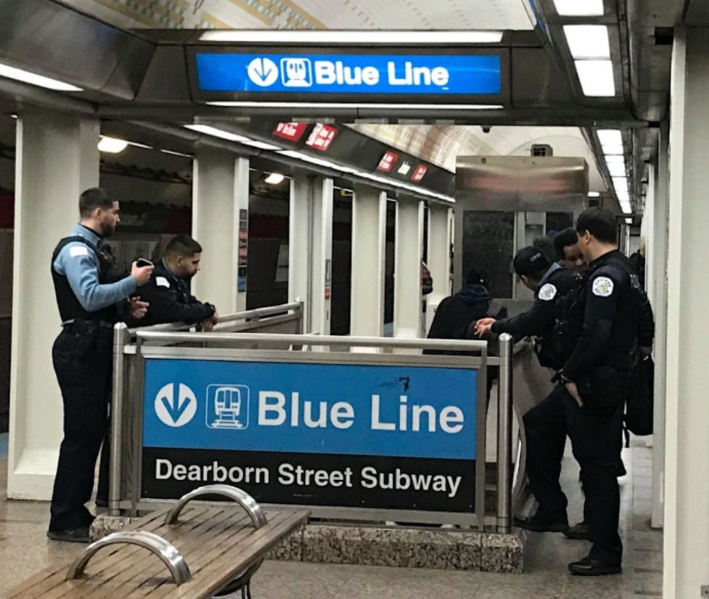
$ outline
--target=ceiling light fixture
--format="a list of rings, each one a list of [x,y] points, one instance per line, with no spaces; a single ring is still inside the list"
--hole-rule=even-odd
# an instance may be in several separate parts
[[[105,136],[102,135],[97,147],[100,152],[116,154],[121,152],[125,150],[128,146],[128,142],[124,140]]]
[[[623,143],[621,131],[616,129],[604,129],[596,131],[600,142],[603,146],[612,145],[622,145]]]
[[[201,33],[200,41],[239,44],[284,44],[293,45],[304,44],[345,45],[409,45],[424,46],[482,44],[496,44],[502,41],[503,33],[498,31],[386,31],[296,30],[218,30]]]
[[[625,221],[627,225],[632,225],[633,223],[633,219],[631,218],[626,218]]]
[[[152,150],[155,149],[151,146],[137,142],[129,141],[127,141],[128,145],[144,149]]]
[[[570,53],[574,59],[610,59],[610,47],[608,29],[605,25],[566,25],[563,27]]]
[[[503,109],[504,105],[474,105],[452,104],[400,104],[384,103],[380,104],[339,103],[290,102],[267,102],[245,101],[211,101],[206,103],[207,105],[221,107],[262,108],[331,108],[335,109],[342,108],[365,109],[396,109],[413,110],[417,109],[430,110],[494,110]]]
[[[625,164],[625,160],[623,155],[606,155],[605,158],[606,163],[610,165],[611,164],[616,164],[620,163]]]
[[[553,0],[557,11],[560,16],[604,16],[604,5],[603,0]]]
[[[616,93],[612,61],[608,60],[576,60],[575,65],[584,95],[590,97],[613,97]]]
[[[165,154],[177,156],[192,159],[193,155],[165,149],[161,149],[160,151]]]
[[[274,172],[268,175],[265,179],[265,183],[271,185],[278,185],[284,181],[285,177],[283,174]]]
[[[184,125],[184,127],[196,132],[249,146],[264,150],[273,151],[282,150],[279,146],[255,140],[241,135],[206,125],[196,124]]]
[[[594,191],[589,191],[588,193],[588,197],[595,198],[597,198],[601,196],[600,192]]]
[[[50,78],[6,65],[0,63],[0,76],[24,82],[33,85],[57,91],[78,92],[84,91],[83,89],[67,83]]]
[[[622,157],[624,153],[624,149],[623,145],[603,145],[602,148],[603,152],[606,156],[607,159],[610,156],[618,156]]]
[[[615,163],[607,164],[607,166],[611,177],[623,177],[626,175],[625,164]]]

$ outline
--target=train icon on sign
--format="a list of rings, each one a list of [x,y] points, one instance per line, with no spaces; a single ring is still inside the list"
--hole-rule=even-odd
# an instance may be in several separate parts
[[[247,428],[249,423],[249,411],[250,389],[244,385],[230,385],[210,385],[207,389],[207,408],[206,421],[207,427],[214,429],[221,429],[242,430]]]
[[[281,76],[284,87],[311,87],[313,83],[312,72],[312,64],[310,59],[302,58],[285,58],[281,60]]]

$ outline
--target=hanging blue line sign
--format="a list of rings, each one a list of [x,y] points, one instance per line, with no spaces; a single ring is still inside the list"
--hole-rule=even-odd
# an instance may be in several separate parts
[[[195,56],[197,83],[200,91],[242,94],[278,94],[284,96],[344,95],[461,97],[466,96],[499,97],[503,92],[503,62],[501,53],[463,55],[401,54],[351,54],[219,53],[197,52]]]

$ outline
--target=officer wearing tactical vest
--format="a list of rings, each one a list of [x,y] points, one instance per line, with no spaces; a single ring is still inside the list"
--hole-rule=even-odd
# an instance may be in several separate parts
[[[148,305],[137,298],[128,298],[151,277],[152,267],[140,268],[133,264],[130,276],[119,280],[111,271],[113,263],[111,256],[103,247],[104,239],[112,235],[119,221],[119,206],[101,188],[92,188],[82,193],[79,203],[81,221],[70,236],[60,241],[52,256],[51,270],[57,302],[62,322],[62,330],[53,347],[53,364],[62,394],[64,409],[64,438],[61,445],[51,505],[51,517],[47,536],[54,540],[73,542],[89,542],[89,530],[93,517],[85,505],[92,496],[96,461],[108,429],[108,409],[111,391],[113,325],[125,316],[139,318],[145,314]],[[107,457],[108,444],[104,442],[104,451],[101,462],[98,496],[107,497],[108,468]]]
[[[517,251],[510,269],[522,280],[524,285],[535,292],[535,300],[530,310],[514,318],[503,320],[488,318],[478,321],[474,326],[476,335],[483,336],[491,332],[497,334],[507,333],[515,337],[537,336],[542,338],[538,354],[541,364],[550,368],[561,367],[551,357],[551,352],[545,350],[549,336],[553,331],[555,320],[555,301],[577,285],[572,272],[549,260],[541,249],[530,246]]]
[[[630,375],[639,358],[639,325],[644,297],[632,264],[617,248],[617,224],[612,212],[599,208],[591,208],[579,217],[576,228],[579,235],[579,246],[590,266],[590,273],[578,301],[578,308],[569,312],[571,327],[578,341],[560,373],[561,384],[541,403],[524,416],[527,445],[527,470],[531,488],[539,504],[536,514],[529,519],[515,519],[518,526],[539,532],[564,531],[567,527],[567,500],[559,484],[561,457],[566,435],[571,438],[574,454],[581,466],[587,505],[587,516],[593,542],[590,554],[581,561],[569,564],[569,570],[575,575],[594,576],[621,573],[622,545],[618,532],[620,497],[617,479],[618,441],[621,434],[624,405],[629,392]]]
[[[141,322],[141,326],[180,322],[188,324],[198,324],[201,330],[209,332],[218,321],[218,315],[214,305],[198,301],[190,292],[187,284],[200,270],[202,247],[198,242],[186,235],[178,235],[170,241],[166,248],[165,257],[157,264],[149,282],[141,290],[141,297],[150,304],[147,313]]]

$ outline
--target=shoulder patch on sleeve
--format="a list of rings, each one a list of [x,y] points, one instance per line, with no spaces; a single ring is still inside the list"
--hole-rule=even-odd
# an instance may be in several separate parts
[[[612,294],[614,289],[614,283],[610,278],[603,276],[596,278],[593,282],[592,289],[592,293],[597,296],[602,297],[608,297]]]
[[[157,286],[165,287],[170,289],[170,285],[168,280],[164,277],[156,277],[156,282]]]
[[[69,254],[71,258],[82,256],[88,256],[88,248],[83,245],[76,245],[69,247]]]
[[[557,294],[557,290],[556,286],[550,283],[546,283],[540,290],[538,296],[540,300],[546,301],[550,301],[554,299]]]

